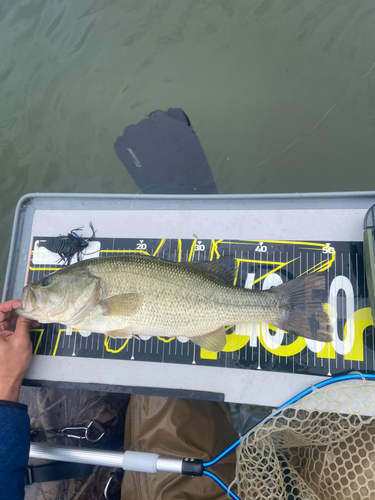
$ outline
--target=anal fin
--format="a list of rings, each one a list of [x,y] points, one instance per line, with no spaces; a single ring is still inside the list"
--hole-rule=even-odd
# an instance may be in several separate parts
[[[115,330],[107,331],[106,333],[109,337],[116,338],[131,338],[133,335],[129,330],[125,329],[117,329],[119,330]]]
[[[224,348],[226,344],[226,340],[225,327],[223,326],[217,330],[201,336],[197,337],[188,337],[191,341],[198,345],[202,348],[214,352],[219,352]]]

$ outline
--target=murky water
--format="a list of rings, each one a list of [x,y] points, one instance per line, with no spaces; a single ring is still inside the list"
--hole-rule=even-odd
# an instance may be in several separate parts
[[[155,109],[182,108],[189,116],[205,151],[220,193],[245,193],[368,190],[375,189],[375,3],[371,0],[353,2],[349,0],[155,0],[2,0],[0,4],[0,153],[1,183],[0,226],[3,245],[0,258],[0,285],[5,271],[14,210],[19,197],[28,192],[75,192],[136,193],[138,189],[115,153],[113,144],[126,126],[140,121]]]

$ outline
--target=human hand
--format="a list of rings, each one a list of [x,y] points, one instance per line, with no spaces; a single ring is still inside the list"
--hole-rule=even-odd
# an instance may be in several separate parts
[[[18,300],[12,300],[0,304],[0,400],[13,401],[18,403],[21,386],[23,379],[30,364],[32,355],[32,344],[30,339],[29,330],[31,320],[22,317],[18,317],[14,310],[18,307],[22,306],[22,301]]]

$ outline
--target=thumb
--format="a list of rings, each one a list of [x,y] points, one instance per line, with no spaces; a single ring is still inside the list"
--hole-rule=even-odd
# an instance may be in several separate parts
[[[28,329],[31,323],[31,320],[27,318],[19,316],[17,320],[17,327],[19,327],[23,329]]]
[[[29,341],[30,340],[29,331],[31,320],[27,318],[22,317],[18,317],[14,334],[13,333],[13,338],[17,343],[21,343],[25,342],[25,340]]]

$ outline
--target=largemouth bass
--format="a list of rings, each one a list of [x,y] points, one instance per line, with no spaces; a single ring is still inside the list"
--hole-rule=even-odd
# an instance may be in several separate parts
[[[165,336],[169,337],[184,336],[205,349],[217,352],[223,349],[226,343],[225,326],[249,322],[266,322],[282,329],[310,339],[326,342],[332,341],[330,322],[322,304],[326,299],[325,275],[317,274],[295,279],[266,291],[252,290],[230,285],[230,273],[220,260],[210,262],[175,263],[155,258],[130,256],[99,258],[76,263],[46,276],[24,288],[22,297],[23,307],[16,310],[17,314],[45,323],[61,323],[75,329],[107,334],[112,337],[123,338],[139,335]]]

